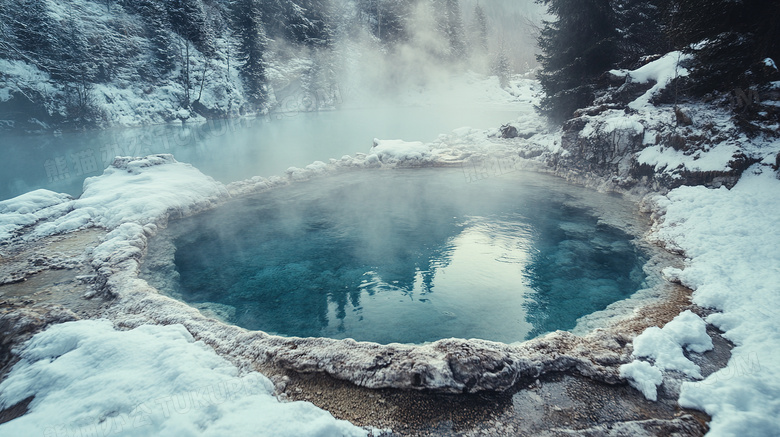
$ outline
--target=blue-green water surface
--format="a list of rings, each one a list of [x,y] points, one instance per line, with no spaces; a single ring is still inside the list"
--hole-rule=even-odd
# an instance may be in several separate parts
[[[519,172],[469,183],[460,169],[413,169],[405,170],[355,171],[295,184],[238,200],[207,213],[172,223],[160,238],[174,242],[174,280],[170,292],[189,303],[229,309],[226,321],[250,329],[290,336],[320,336],[380,342],[420,343],[449,337],[486,339],[507,342],[524,340],[555,329],[572,329],[579,318],[631,295],[643,286],[645,258],[628,233],[603,218],[605,208],[631,219],[631,204],[621,198],[574,187],[550,176]],[[153,286],[156,272],[146,271]]]

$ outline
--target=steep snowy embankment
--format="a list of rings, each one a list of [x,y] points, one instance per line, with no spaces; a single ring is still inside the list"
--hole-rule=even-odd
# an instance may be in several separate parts
[[[666,274],[694,290],[693,301],[698,305],[720,311],[709,316],[706,320],[723,331],[725,337],[735,343],[728,366],[699,382],[683,382],[680,398],[681,406],[700,409],[712,416],[710,436],[771,436],[780,433],[780,318],[780,218],[780,183],[775,172],[765,167],[754,166],[745,173],[737,185],[730,190],[723,188],[715,190],[702,187],[681,187],[669,193],[661,202],[665,213],[653,236],[669,247],[682,250],[688,259],[683,270],[670,270]]]

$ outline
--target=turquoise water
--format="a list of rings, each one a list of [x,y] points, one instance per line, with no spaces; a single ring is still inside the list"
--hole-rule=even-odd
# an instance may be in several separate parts
[[[80,196],[84,178],[101,174],[116,156],[141,156],[160,153],[172,153],[178,161],[190,163],[204,173],[226,183],[258,176],[281,175],[290,166],[303,167],[317,160],[327,160],[370,150],[374,138],[431,141],[441,133],[467,125],[477,128],[495,127],[518,117],[521,107],[518,103],[517,108],[476,107],[460,111],[438,108],[383,108],[276,114],[255,119],[214,120],[201,124],[146,126],[135,128],[119,128],[94,131],[31,135],[6,132],[0,133],[0,149],[4,153],[0,163],[0,200],[11,198],[32,190],[42,188]]]
[[[644,285],[643,254],[632,242],[632,236],[603,220],[604,209],[631,217],[631,205],[623,199],[570,186],[550,176],[517,172],[468,184],[462,171],[453,169],[415,169],[407,170],[350,172],[278,189],[233,202],[219,209],[170,224],[169,229],[152,241],[151,254],[157,241],[173,241],[175,250],[172,261],[177,275],[165,269],[144,272],[152,284],[160,287],[173,277],[167,291],[194,305],[227,309],[228,322],[250,329],[290,336],[320,336],[381,342],[421,343],[449,337],[486,339],[507,342],[521,341],[555,329],[572,329],[579,318],[629,296]]]

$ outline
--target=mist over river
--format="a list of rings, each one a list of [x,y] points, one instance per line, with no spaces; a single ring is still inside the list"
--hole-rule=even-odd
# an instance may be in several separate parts
[[[99,175],[115,156],[141,156],[160,153],[172,153],[178,161],[189,163],[220,182],[227,183],[255,176],[268,176],[281,174],[292,165],[302,167],[314,161],[368,152],[374,138],[431,141],[441,134],[463,126],[482,129],[494,128],[533,110],[528,103],[512,104],[475,104],[443,107],[422,106],[352,109],[312,112],[279,112],[260,117],[210,121],[205,123],[175,124],[52,134],[29,134],[5,133],[0,141],[4,155],[0,163],[0,200],[11,198],[35,189],[43,188],[76,196],[80,195],[84,178]]]

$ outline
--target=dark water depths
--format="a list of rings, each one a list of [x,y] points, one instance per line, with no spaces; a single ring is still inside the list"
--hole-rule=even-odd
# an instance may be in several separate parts
[[[521,341],[552,330],[573,328],[578,318],[629,296],[643,286],[643,255],[631,241],[633,237],[601,220],[607,209],[631,218],[631,205],[619,197],[596,193],[566,184],[554,178],[537,174],[515,173],[467,184],[460,169],[416,169],[407,170],[351,172],[287,187],[235,201],[217,210],[171,224],[168,230],[151,242],[150,257],[166,240],[176,247],[168,268],[147,267],[144,274],[151,283],[188,302],[218,309],[228,321],[247,328],[292,336],[321,336],[381,342],[419,343],[448,337],[479,338],[507,342]]]

